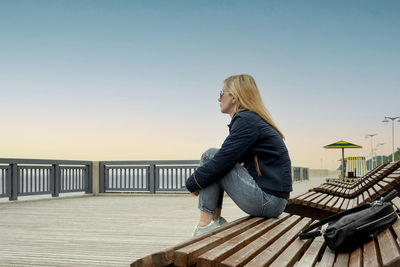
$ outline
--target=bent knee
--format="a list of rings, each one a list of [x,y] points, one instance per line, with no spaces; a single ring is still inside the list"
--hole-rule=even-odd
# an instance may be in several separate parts
[[[201,159],[201,163],[203,163],[203,164],[213,158],[214,156],[218,151],[218,149],[216,148],[210,148],[208,149],[202,154]]]

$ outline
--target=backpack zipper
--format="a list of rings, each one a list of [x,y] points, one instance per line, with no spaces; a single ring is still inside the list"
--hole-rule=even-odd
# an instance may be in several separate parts
[[[370,222],[360,226],[356,228],[356,230],[360,230],[362,228],[369,226],[371,224],[373,224],[377,222],[385,219],[393,215],[394,214],[396,214],[396,211],[393,211],[393,212],[383,217]]]

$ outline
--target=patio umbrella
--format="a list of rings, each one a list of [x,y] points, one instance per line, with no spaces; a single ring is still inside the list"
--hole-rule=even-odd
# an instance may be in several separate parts
[[[344,141],[339,141],[335,143],[334,143],[324,146],[324,148],[331,149],[341,148],[342,150],[342,178],[346,177],[344,175],[345,172],[344,167],[344,149],[347,148],[362,148],[362,146],[357,145]]]

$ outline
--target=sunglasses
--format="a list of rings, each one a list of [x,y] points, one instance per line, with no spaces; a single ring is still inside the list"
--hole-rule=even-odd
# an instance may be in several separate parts
[[[222,90],[219,92],[219,96],[221,99],[223,95],[226,94],[230,94],[232,93],[228,92]]]

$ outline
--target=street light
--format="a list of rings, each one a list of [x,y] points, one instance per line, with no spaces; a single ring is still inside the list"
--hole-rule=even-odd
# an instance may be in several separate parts
[[[373,137],[377,135],[378,134],[366,134],[365,138],[367,139],[369,136],[371,139],[371,169],[375,168],[374,167],[373,160],[374,162],[373,149]]]
[[[378,148],[374,148],[373,151],[373,155],[375,163],[375,167],[379,166],[378,165]]]
[[[383,151],[381,151],[382,156],[381,154],[380,156],[381,160],[381,164],[383,164]],[[377,143],[377,149],[381,146],[382,146],[386,143]]]
[[[387,120],[392,120],[392,162],[394,162],[394,120],[398,119],[399,117],[400,119],[400,116],[394,117],[387,117],[385,116],[383,121],[381,122],[385,123],[390,122]]]

